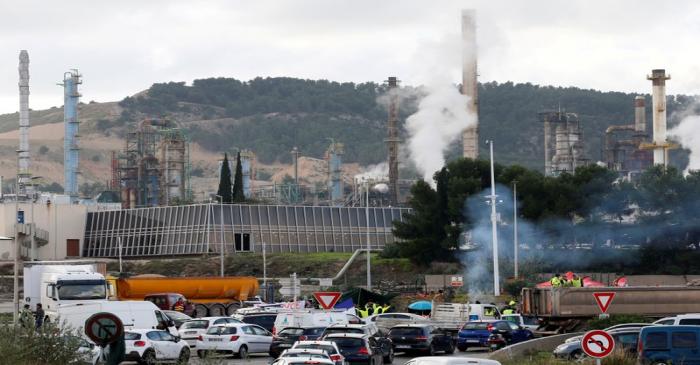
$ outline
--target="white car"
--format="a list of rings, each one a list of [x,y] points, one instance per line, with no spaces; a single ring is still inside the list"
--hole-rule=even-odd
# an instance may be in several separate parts
[[[125,331],[126,358],[124,360],[150,364],[166,360],[171,361],[175,360],[178,364],[187,364],[190,357],[190,350],[188,344],[184,341],[166,331],[149,329],[134,329]]]
[[[249,353],[269,353],[270,346],[273,338],[272,334],[260,326],[244,323],[228,323],[230,324],[212,326],[204,334],[200,335],[196,343],[197,351],[197,355],[201,358],[206,357],[209,352],[224,353],[228,353],[243,358],[247,358]]]
[[[77,351],[82,364],[83,363],[94,365],[98,364],[101,356],[101,347],[97,346],[91,342],[83,338],[78,338],[79,343],[79,347]]]
[[[292,357],[282,358],[282,357],[273,361],[271,365],[334,365],[334,362],[330,360],[313,357]]]
[[[425,357],[418,357],[410,360],[403,365],[501,365],[501,363],[495,360],[483,359],[479,358],[463,357],[442,357],[429,356]]]
[[[292,347],[291,349],[299,350],[300,349],[318,349],[326,351],[329,355],[331,360],[334,361],[335,365],[344,365],[345,359],[335,342],[329,341],[297,341]]]
[[[199,336],[203,334],[212,326],[233,323],[241,323],[243,322],[230,317],[203,317],[190,320],[183,323],[179,328],[179,332],[183,340],[187,342],[190,347],[196,347],[196,343]]]
[[[321,359],[325,359],[331,361],[330,356],[325,350],[319,349],[287,349],[280,354],[279,359],[284,357],[289,358],[297,358],[314,359],[312,360]]]
[[[679,315],[672,317],[668,317],[658,320],[653,323],[655,325],[700,325],[700,314],[694,313],[696,314],[685,314]]]

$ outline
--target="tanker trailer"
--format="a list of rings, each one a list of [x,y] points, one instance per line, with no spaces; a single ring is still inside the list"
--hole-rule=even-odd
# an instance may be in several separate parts
[[[156,294],[163,294],[165,298],[170,293],[176,293],[183,296],[195,306],[192,315],[196,317],[228,315],[233,314],[240,306],[240,302],[247,300],[257,295],[259,288],[258,280],[254,277],[131,277],[129,278],[121,278],[114,280],[113,284],[116,288],[115,292],[117,300],[143,300],[147,296],[151,297]]]
[[[523,288],[521,294],[521,314],[534,315],[542,318],[548,330],[555,330],[559,332],[574,330],[587,319],[594,318],[601,314],[593,293],[598,292],[614,292],[615,296],[607,310],[607,314],[616,315],[620,314],[639,315],[651,318],[658,318],[680,314],[700,312],[700,286],[657,286],[577,288],[572,287],[554,288]]]

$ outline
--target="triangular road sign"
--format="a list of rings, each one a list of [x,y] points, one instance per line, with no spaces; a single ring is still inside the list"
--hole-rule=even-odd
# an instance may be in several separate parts
[[[313,294],[319,305],[324,309],[329,309],[333,308],[340,298],[341,296],[341,292],[316,292]]]
[[[602,312],[602,313],[606,313],[615,295],[615,292],[596,292],[592,294],[594,295],[594,296],[598,306]]]

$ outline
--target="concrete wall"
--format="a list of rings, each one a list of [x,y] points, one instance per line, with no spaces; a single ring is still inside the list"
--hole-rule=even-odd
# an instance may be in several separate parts
[[[45,230],[48,234],[48,243],[37,247],[37,260],[58,260],[67,258],[67,239],[77,239],[80,243],[80,252],[82,252],[83,240],[87,210],[86,206],[72,204],[20,203],[16,208],[24,212],[24,220],[25,224],[35,223],[38,230]],[[0,235],[8,237],[14,237],[15,206],[14,202],[0,203]],[[13,241],[0,241],[0,260],[14,260]],[[29,250],[23,247],[22,252],[23,256],[29,257]]]
[[[567,334],[564,334],[539,338],[523,342],[510,346],[506,347],[491,354],[490,358],[500,361],[510,360],[524,356],[530,353],[545,351],[546,352],[551,352],[559,345],[563,343],[566,339],[583,334],[584,333],[571,333]]]

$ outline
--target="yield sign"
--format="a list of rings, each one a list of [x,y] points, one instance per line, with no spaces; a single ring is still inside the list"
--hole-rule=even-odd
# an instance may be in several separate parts
[[[318,302],[322,308],[327,310],[333,308],[340,298],[342,294],[339,292],[315,292],[313,295]]]
[[[597,303],[597,304],[602,312],[606,313],[608,308],[612,301],[615,295],[615,292],[594,292],[593,294]]]

